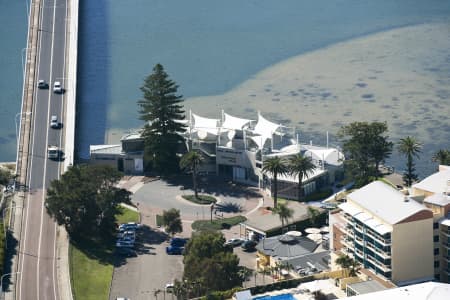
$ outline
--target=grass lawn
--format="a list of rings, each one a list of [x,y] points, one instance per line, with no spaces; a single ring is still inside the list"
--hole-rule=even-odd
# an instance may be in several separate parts
[[[122,224],[120,223],[136,222],[136,223],[140,221],[139,218],[139,213],[135,211],[121,206],[120,208],[119,206],[120,214],[116,215],[116,219],[117,223]]]
[[[108,299],[110,286],[112,278],[114,259],[113,253],[114,249],[114,241],[100,241],[89,239],[81,239],[70,244],[70,266],[72,289],[75,300],[97,300]],[[138,212],[120,206],[120,213],[116,217],[117,223],[136,222],[140,221]]]
[[[220,219],[213,219],[213,221],[207,220],[198,220],[193,222],[192,225],[192,229],[197,230],[219,230],[236,225],[247,220],[246,217],[242,216],[237,216],[233,217]]]
[[[113,257],[112,253],[113,249],[113,243],[102,247],[101,243],[97,243],[93,241],[82,241],[75,244],[70,244],[70,264],[72,289],[75,300],[85,300],[108,299],[109,295],[109,290],[112,278],[113,270]]]

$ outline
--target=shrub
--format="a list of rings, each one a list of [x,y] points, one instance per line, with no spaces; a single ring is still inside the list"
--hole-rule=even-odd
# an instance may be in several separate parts
[[[187,200],[197,204],[207,204],[216,203],[217,201],[215,197],[207,195],[198,195],[198,197],[195,197],[195,195],[183,195],[182,197]]]

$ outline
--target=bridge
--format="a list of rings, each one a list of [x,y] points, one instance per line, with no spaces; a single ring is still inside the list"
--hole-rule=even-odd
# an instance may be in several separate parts
[[[31,300],[58,299],[72,299],[68,265],[68,239],[64,228],[57,225],[47,214],[44,203],[47,188],[52,180],[58,179],[67,168],[73,164],[74,151],[78,25],[79,0],[31,0],[28,9],[28,29],[21,112],[17,115],[20,119],[16,166],[16,192],[8,209],[11,215],[9,227],[18,245],[7,245],[9,253],[13,253],[10,273],[2,275],[2,289],[5,293],[5,299]],[[61,149],[58,159],[49,159],[47,150],[49,145],[55,146]],[[54,82],[61,82],[62,91],[54,93]],[[56,125],[50,126],[52,115],[57,117]],[[40,80],[44,80],[46,84],[37,85]],[[8,281],[3,276],[9,276]]]

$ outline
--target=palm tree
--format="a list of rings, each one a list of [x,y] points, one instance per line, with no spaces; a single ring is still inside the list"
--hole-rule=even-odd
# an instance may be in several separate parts
[[[319,210],[311,206],[308,206],[307,211],[308,215],[311,225],[311,226],[315,226],[317,222],[318,218],[320,214]]]
[[[335,263],[339,265],[344,269],[348,269],[349,271],[349,275],[353,277],[354,276],[356,276],[359,269],[359,263],[347,255],[340,255],[335,261]]]
[[[273,214],[278,214],[279,217],[282,224],[282,230],[284,227],[286,222],[287,225],[289,219],[292,218],[294,211],[293,209],[289,208],[286,204],[282,203],[278,204],[272,211]]]
[[[441,149],[440,150],[433,154],[432,159],[433,162],[437,162],[441,165],[450,165],[450,152],[449,150]]]
[[[421,152],[422,144],[413,137],[408,136],[405,138],[401,139],[398,145],[398,151],[407,157],[407,169],[403,176],[403,180],[408,186],[412,186],[413,181],[417,180],[418,178],[417,174],[415,174],[415,165],[413,159],[414,157],[419,158],[419,153]]]
[[[302,181],[304,177],[308,178],[312,174],[316,168],[313,162],[311,157],[302,155],[299,153],[291,157],[288,160],[289,174],[298,176],[298,201],[300,201],[303,194]]]
[[[187,153],[183,155],[180,161],[180,167],[181,169],[190,171],[192,174],[193,186],[194,190],[195,198],[198,198],[197,183],[197,176],[198,168],[201,164],[203,162],[203,158],[201,154],[196,151],[192,150]]]
[[[288,174],[289,170],[285,162],[282,158],[276,156],[274,157],[268,158],[268,159],[264,161],[262,169],[263,172],[272,174],[273,178],[273,182],[274,208],[277,208],[278,185],[277,179],[278,175],[284,175]]]

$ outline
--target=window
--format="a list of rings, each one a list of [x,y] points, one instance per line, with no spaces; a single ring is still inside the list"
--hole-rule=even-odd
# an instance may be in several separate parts
[[[439,242],[439,235],[435,235],[433,238],[434,243],[435,242]]]
[[[433,229],[435,229],[439,228],[439,223],[435,222],[433,224]]]
[[[434,255],[439,255],[439,248],[435,248],[434,251]]]
[[[440,266],[439,261],[434,261],[434,268],[439,268]]]

